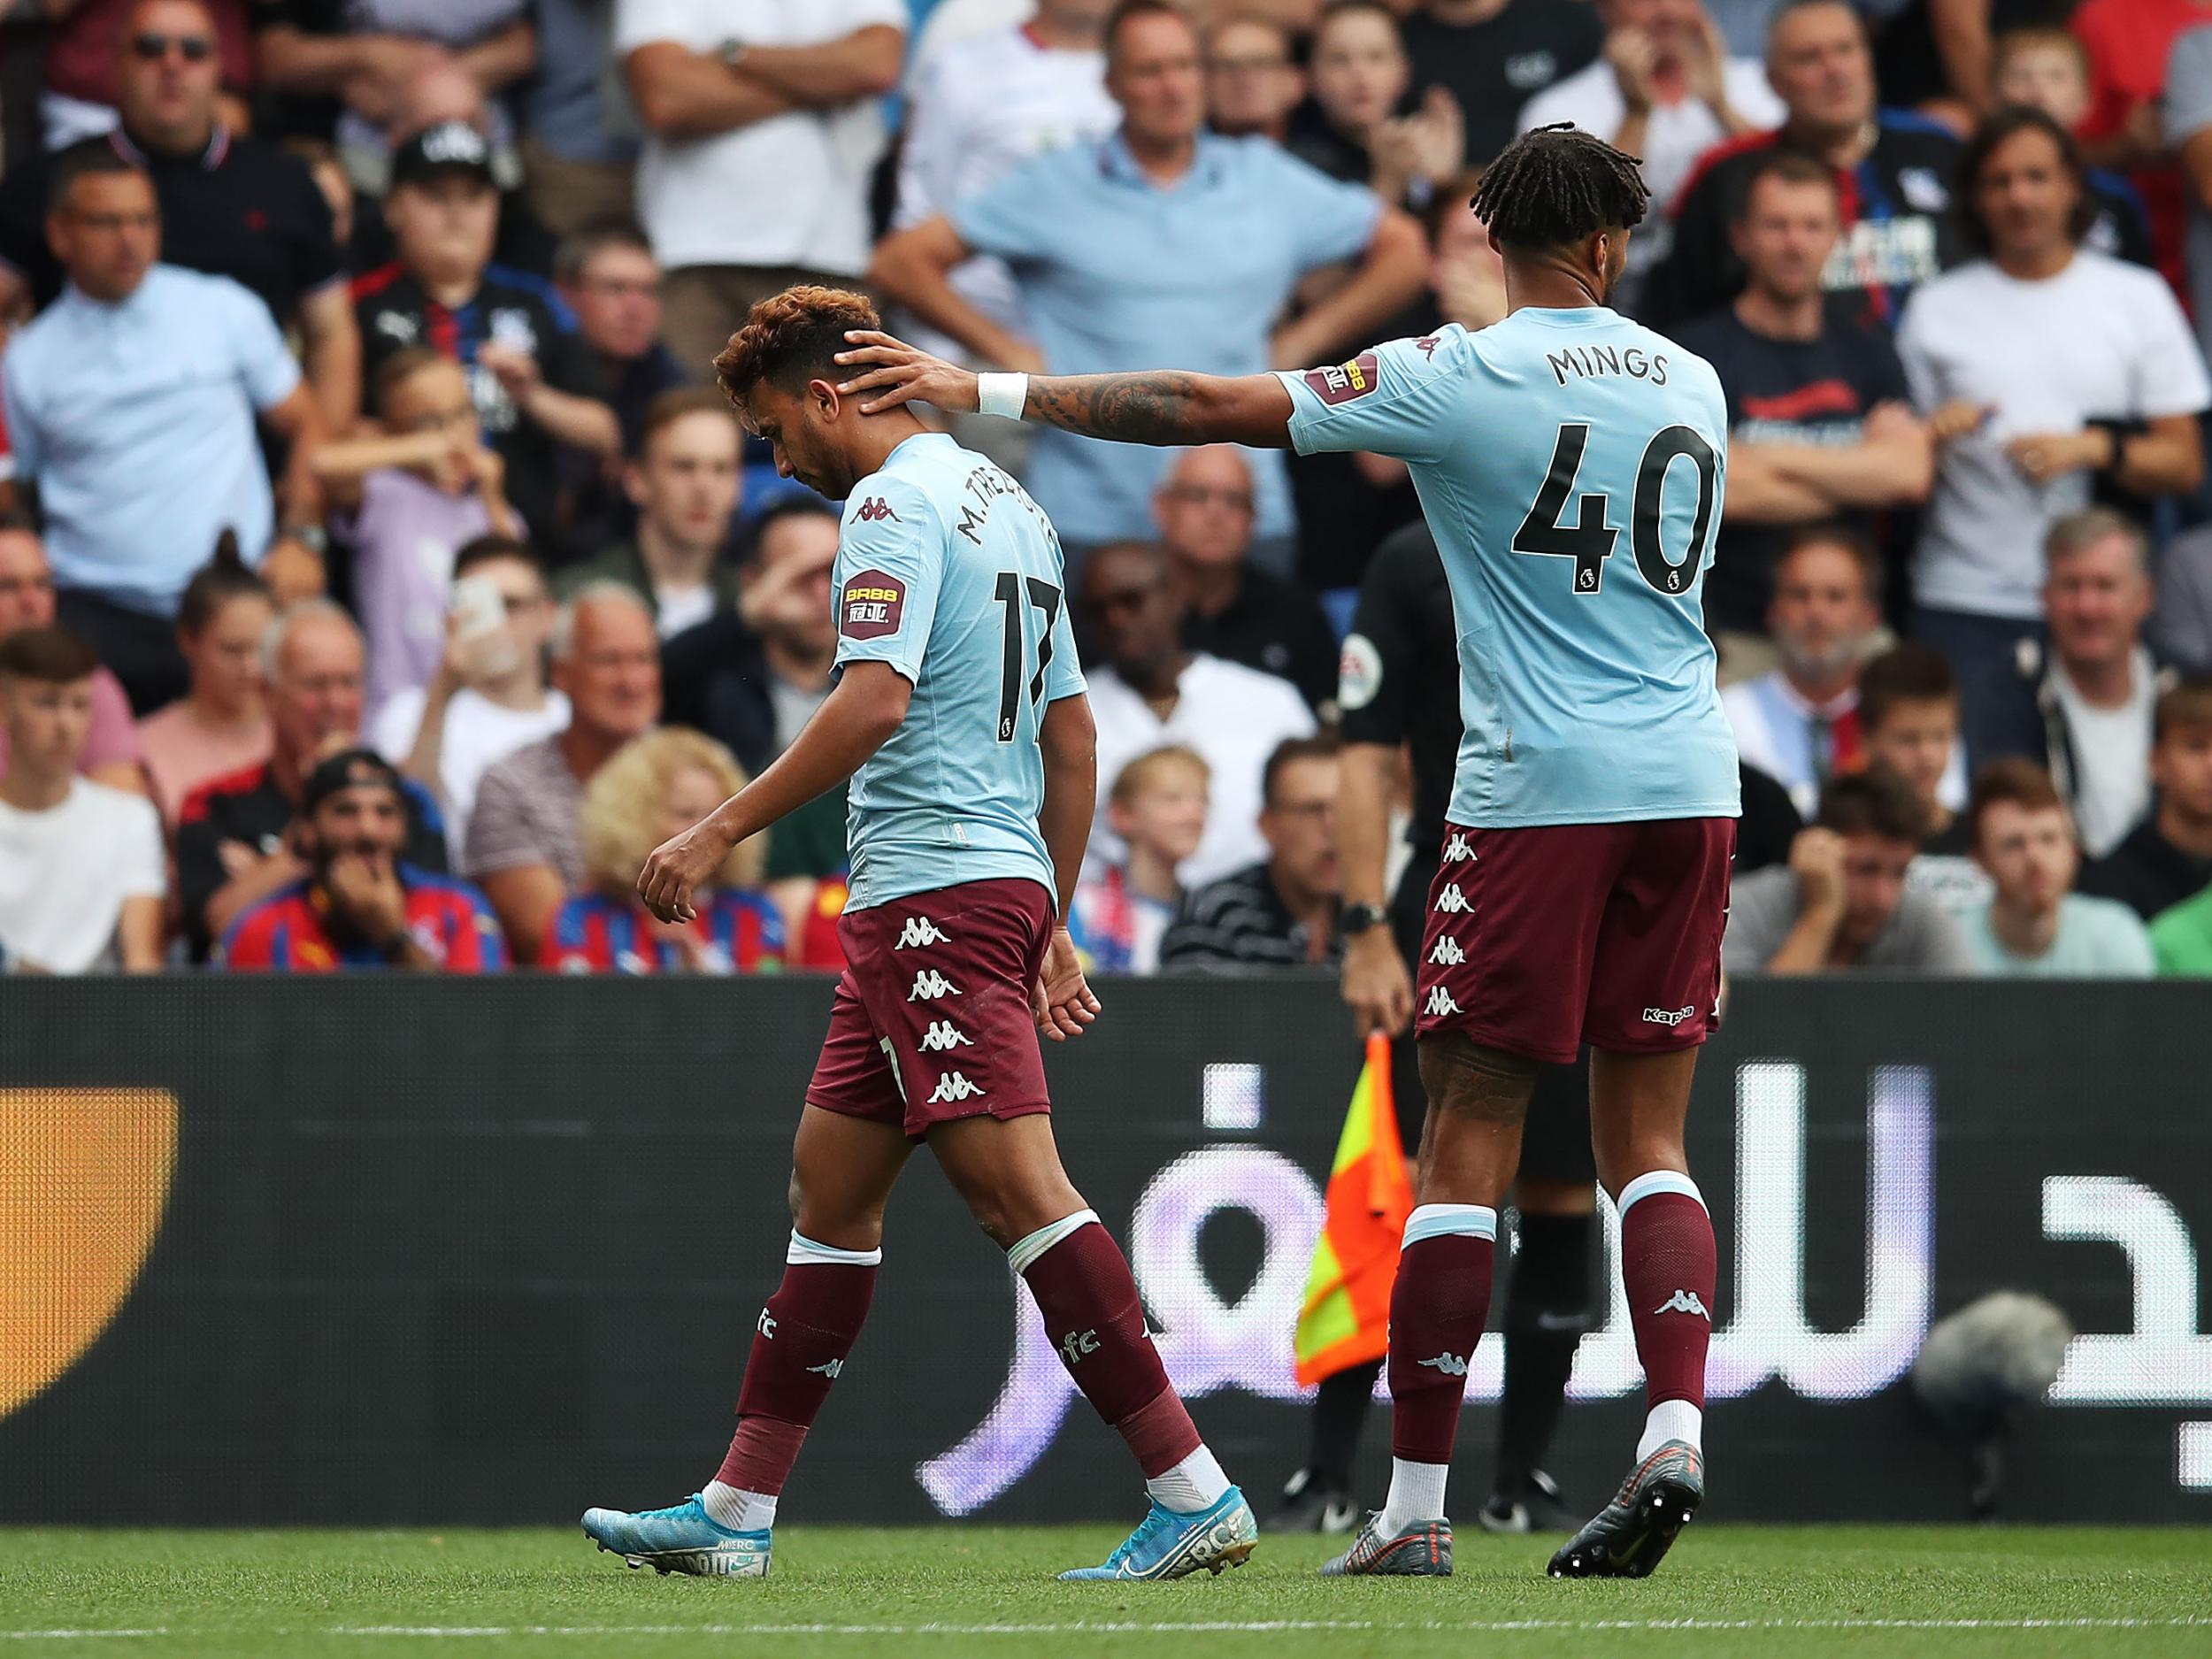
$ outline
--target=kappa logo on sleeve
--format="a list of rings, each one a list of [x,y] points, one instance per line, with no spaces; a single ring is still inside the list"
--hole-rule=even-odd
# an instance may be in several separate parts
[[[839,630],[845,638],[868,641],[896,634],[901,625],[906,590],[902,580],[872,568],[856,573],[841,587],[838,604]]]
[[[1352,401],[1375,391],[1380,383],[1377,354],[1365,351],[1347,363],[1307,371],[1302,377],[1310,389],[1326,404],[1333,406]]]
[[[866,499],[855,515],[860,522],[869,523],[888,520],[903,523],[884,497],[878,496]]]

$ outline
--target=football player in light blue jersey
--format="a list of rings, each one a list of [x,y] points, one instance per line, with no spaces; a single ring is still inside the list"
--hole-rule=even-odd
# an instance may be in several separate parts
[[[1095,733],[1066,618],[1059,542],[1037,504],[1004,472],[900,408],[870,413],[831,383],[847,333],[879,326],[870,302],[841,289],[801,286],[759,303],[715,364],[721,385],[749,426],[771,442],[780,471],[845,503],[836,571],[837,685],[784,754],[706,819],[654,851],[637,887],[661,920],[690,919],[693,893],[739,842],[849,778],[853,892],[838,929],[847,961],[794,1145],[792,1232],[783,1280],[760,1314],[738,1399],[738,1426],[721,1469],[696,1494],[661,1510],[588,1509],[585,1532],[634,1565],[713,1576],[764,1576],[777,1501],[810,1426],[849,1358],[873,1294],[887,1199],[914,1146],[924,1143],[1029,1287],[1074,1383],[1132,1448],[1152,1498],[1147,1517],[1102,1564],[1062,1574],[1066,1578],[1166,1579],[1242,1563],[1257,1543],[1256,1524],[1167,1379],[1124,1255],[1064,1173],[1053,1139],[1038,1036],[1076,1037],[1099,1013],[1064,925],[1095,803]]]
[[[1446,1576],[1452,1569],[1444,1486],[1469,1363],[1486,1317],[1498,1209],[1514,1176],[1535,1067],[1591,1048],[1593,1143],[1601,1179],[1620,1208],[1624,1277],[1647,1383],[1647,1417],[1635,1466],[1615,1499],[1551,1559],[1554,1576],[1641,1576],[1653,1569],[1703,1498],[1701,1421],[1717,1266],[1711,1225],[1684,1156],[1682,1132],[1696,1055],[1713,1022],[1738,801],[1738,765],[1701,619],[1701,590],[1722,513],[1727,417],[1710,365],[1607,306],[1647,200],[1637,160],[1571,127],[1524,134],[1487,171],[1471,205],[1504,262],[1509,314],[1494,326],[1390,342],[1330,368],[1232,379],[1175,372],[1068,377],[972,374],[879,334],[855,334],[841,391],[879,411],[912,400],[1030,419],[1088,435],[1160,445],[1217,442],[1386,453],[1407,461],[1447,568],[1459,649],[1463,739],[1423,947],[1417,1043],[1429,1111],[1390,1315],[1394,1470],[1386,1504],[1325,1574]]]

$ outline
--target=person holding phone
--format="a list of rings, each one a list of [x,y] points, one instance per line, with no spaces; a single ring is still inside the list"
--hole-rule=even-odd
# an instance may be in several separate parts
[[[379,752],[437,797],[443,810],[449,847],[457,861],[480,777],[486,770],[517,749],[565,728],[571,716],[568,698],[546,684],[544,656],[553,611],[541,564],[526,542],[494,534],[469,541],[456,553],[444,655],[426,686],[396,692],[372,722],[371,738]]]

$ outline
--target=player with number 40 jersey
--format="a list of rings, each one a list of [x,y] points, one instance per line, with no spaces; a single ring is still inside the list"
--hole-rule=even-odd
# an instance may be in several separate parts
[[[1020,417],[1096,437],[1166,445],[1216,442],[1388,454],[1407,462],[1449,579],[1464,731],[1426,924],[1417,989],[1417,1048],[1429,1108],[1416,1206],[1406,1225],[1389,1319],[1394,1471],[1385,1506],[1325,1574],[1443,1576],[1452,1570],[1445,1483],[1469,1363],[1486,1321],[1499,1208],[1514,1177],[1535,1068],[1591,1049],[1593,1154],[1621,1213],[1623,1266],[1649,1409],[1634,1468],[1616,1498],[1552,1559],[1555,1576],[1640,1576],[1651,1571],[1703,1497],[1702,1388],[1717,1274],[1711,1225],[1682,1152],[1682,1128],[1697,1051],[1715,1018],[1740,778],[1700,607],[1720,518],[1726,470],[1724,397],[1710,365],[1608,306],[1647,201],[1637,160],[1571,127],[1526,133],[1490,166],[1471,205],[1503,260],[1509,314],[1492,327],[1389,342],[1334,366],[1235,379],[1181,373],[979,378],[879,334],[856,335],[841,389],[880,410],[910,400]]]

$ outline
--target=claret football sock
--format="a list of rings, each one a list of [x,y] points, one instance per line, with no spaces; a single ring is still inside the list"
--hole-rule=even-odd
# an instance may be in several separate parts
[[[738,1426],[716,1480],[703,1493],[710,1515],[723,1525],[757,1531],[773,1520],[774,1506],[809,1430],[859,1334],[868,1310],[882,1252],[838,1251],[793,1234],[783,1280],[759,1316],[737,1402]]]
[[[1639,1357],[1647,1377],[1647,1424],[1639,1453],[1640,1460],[1672,1438],[1699,1448],[1717,1271],[1717,1248],[1709,1214],[1695,1183],[1680,1171],[1657,1171],[1638,1177],[1623,1188],[1619,1200],[1623,1275]]]
[[[1394,1479],[1383,1511],[1385,1537],[1418,1522],[1442,1518],[1446,1473],[1452,1455],[1468,1369],[1486,1320],[1492,1282],[1497,1213],[1486,1206],[1440,1203],[1418,1205],[1408,1218],[1391,1302],[1388,1374],[1393,1403]]]
[[[1048,1334],[1074,1381],[1104,1421],[1120,1433],[1137,1458],[1153,1496],[1165,1508],[1186,1512],[1206,1508],[1225,1494],[1229,1484],[1170,1384],[1146,1325],[1139,1294],[1124,1255],[1093,1213],[1085,1210],[1027,1236],[1010,1249],[1008,1257],[1033,1293]]]

